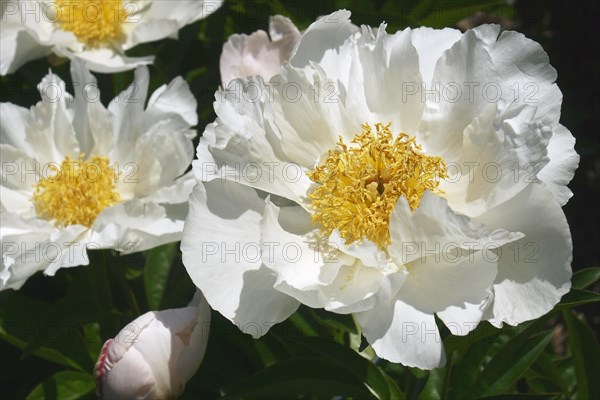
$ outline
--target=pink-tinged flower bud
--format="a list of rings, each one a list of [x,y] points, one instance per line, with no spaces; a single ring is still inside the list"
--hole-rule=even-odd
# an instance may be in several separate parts
[[[198,291],[191,303],[184,308],[147,312],[123,328],[115,338],[109,340],[104,344],[94,370],[97,386],[97,392],[100,398],[108,400],[117,399],[173,399],[183,392],[185,384],[195,373],[199,367],[205,353],[207,343],[210,319],[210,309],[202,294]]]

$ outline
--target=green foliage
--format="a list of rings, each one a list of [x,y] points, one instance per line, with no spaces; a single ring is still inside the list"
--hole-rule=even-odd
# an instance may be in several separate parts
[[[440,324],[448,361],[445,367],[429,371],[420,371],[379,359],[361,337],[360,329],[352,317],[302,307],[288,320],[274,327],[262,338],[254,340],[214,311],[206,357],[198,372],[187,385],[183,399],[252,398],[332,398],[337,396],[372,399],[435,399],[458,398],[513,399],[577,399],[600,398],[598,379],[600,375],[598,340],[581,311],[598,305],[600,295],[593,288],[600,278],[600,268],[587,268],[574,273],[571,290],[552,311],[542,318],[516,327],[506,326],[498,329],[484,322],[466,336],[451,336]],[[156,248],[139,255],[122,256],[110,251],[92,252],[90,266],[61,270],[52,278],[37,275],[20,290],[0,293],[0,330],[3,397],[23,399],[86,399],[95,397],[92,368],[103,343],[136,317],[147,311],[185,306],[196,290],[182,264],[178,243]],[[232,33],[248,33],[268,27],[268,16],[279,13],[288,16],[303,30],[319,16],[343,8],[352,10],[354,23],[378,26],[385,19],[389,31],[423,25],[438,27],[451,26],[481,10],[502,17],[511,17],[515,11],[504,1],[402,1],[327,0],[322,2],[292,2],[280,0],[257,0],[251,3],[231,0],[211,17],[180,30],[179,41],[165,40],[135,48],[130,55],[157,54],[156,62],[151,68],[151,91],[180,74],[186,79],[198,101],[199,133],[214,119],[212,103],[220,82],[218,67],[222,45]],[[39,100],[35,87],[47,72],[49,60],[54,71],[70,85],[69,63],[53,58],[30,62],[13,75],[0,78],[2,100],[29,107]],[[133,76],[130,71],[111,75],[97,74],[104,104],[126,88]]]

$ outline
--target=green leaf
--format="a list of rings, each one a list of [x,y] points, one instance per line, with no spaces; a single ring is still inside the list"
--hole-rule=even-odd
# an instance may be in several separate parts
[[[600,301],[600,294],[591,291],[579,289],[571,289],[571,291],[565,295],[563,297],[557,307],[568,308],[581,305],[586,304],[592,303]]]
[[[578,289],[584,289],[587,287],[600,280],[600,267],[593,267],[580,270],[575,273],[572,278],[572,287]]]
[[[547,384],[551,385],[551,391],[560,390],[567,397],[569,393],[569,389],[552,357],[543,352],[533,365],[532,370],[548,381]]]
[[[74,319],[58,319],[48,322],[47,316],[57,315],[52,310],[61,309],[43,302],[31,299],[20,292],[10,292],[3,296],[0,311],[0,338],[24,351],[23,358],[30,354],[64,366],[80,370],[85,370],[92,367],[94,360],[89,357],[78,325]]]
[[[170,243],[165,245],[157,247],[148,251],[145,264],[144,273],[144,279],[146,295],[150,310],[156,310],[160,309],[172,264],[176,254],[177,243]]]
[[[549,342],[552,336],[552,331],[543,332],[529,337],[529,330],[526,330],[509,340],[491,360],[477,378],[466,397],[473,398],[498,394],[510,387],[530,366],[540,355]]]
[[[274,364],[258,372],[249,378],[232,387],[225,390],[225,398],[258,398],[262,399],[271,396],[286,396],[295,398],[294,393],[301,393],[305,396],[354,396],[360,398],[376,398],[362,381],[358,380],[354,374],[336,363],[323,358],[309,357],[298,357]]]
[[[31,393],[27,396],[27,400],[61,399],[62,400],[75,400],[91,394],[95,389],[95,382],[93,376],[87,373],[71,371],[61,371],[51,376],[35,387]]]
[[[83,338],[82,326],[96,322],[101,316],[89,301],[81,296],[74,294],[69,294],[50,306],[44,315],[38,320],[39,328],[28,343],[24,351],[24,356],[27,356],[35,352],[39,347],[48,345],[55,341],[57,333],[61,339],[68,338],[67,343],[73,353],[75,350],[82,359],[87,352],[87,347]],[[107,309],[104,313],[111,314]],[[88,359],[89,362],[93,363],[93,359]]]
[[[484,397],[479,400],[552,400],[556,399],[561,395],[558,393],[538,393],[534,394],[526,393],[517,393],[513,394],[506,394]]]
[[[442,399],[443,395],[443,390],[444,382],[446,374],[446,367],[434,369],[429,372],[429,376],[425,385],[418,398],[420,400],[438,399]]]
[[[568,341],[570,350],[573,356],[573,363],[577,380],[576,391],[578,399],[596,399],[600,397],[600,385],[598,385],[598,377],[600,374],[600,350],[594,334],[592,331],[584,322],[577,318],[570,311],[564,311],[563,316],[567,326],[568,332]]]
[[[400,399],[404,397],[398,388],[386,375],[380,368],[348,347],[334,342],[324,341],[319,338],[309,338],[300,338],[288,339],[289,342],[298,346],[296,351],[301,355],[322,357],[334,363],[338,364],[338,368],[346,369],[350,372],[355,375],[355,379],[362,382],[367,385],[372,392],[380,399],[387,399],[389,398]]]

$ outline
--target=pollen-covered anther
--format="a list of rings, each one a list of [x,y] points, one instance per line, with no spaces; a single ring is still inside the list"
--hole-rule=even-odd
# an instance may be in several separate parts
[[[309,178],[320,185],[309,196],[313,210],[312,223],[321,225],[322,233],[329,235],[334,229],[338,229],[347,244],[367,238],[383,249],[390,240],[389,228],[390,216],[399,198],[403,195],[407,200],[412,211],[417,208],[425,191],[429,190],[436,194],[442,194],[438,188],[440,180],[447,177],[445,164],[442,158],[424,154],[414,138],[400,132],[395,138],[390,129],[391,124],[376,123],[374,132],[369,124],[362,125],[362,132],[354,137],[349,145],[345,144],[340,136],[337,148],[329,150],[326,158],[308,174]]]
[[[62,162],[60,167],[53,165],[49,166],[54,172],[51,176],[43,177],[36,185],[33,197],[33,201],[37,215],[41,218],[52,221],[58,226],[62,227],[75,224],[90,227],[98,215],[102,210],[119,202],[120,196],[115,190],[118,179],[118,174],[109,164],[109,159],[102,157],[94,157],[90,160],[84,162],[81,156],[78,161],[74,161],[67,156]]]
[[[61,29],[72,33],[76,36],[78,40],[91,48],[106,47],[117,42],[121,42],[124,38],[124,34],[122,26],[129,14],[123,0],[57,0],[55,4],[55,20]]]

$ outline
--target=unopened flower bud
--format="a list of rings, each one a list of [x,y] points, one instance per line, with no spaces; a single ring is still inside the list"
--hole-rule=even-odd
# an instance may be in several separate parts
[[[97,386],[97,392],[100,398],[108,400],[117,399],[173,399],[182,393],[186,382],[193,376],[199,367],[206,349],[210,319],[210,309],[204,297],[198,292],[190,304],[184,308],[147,312],[123,328],[115,338],[109,340],[104,344],[94,370]]]

